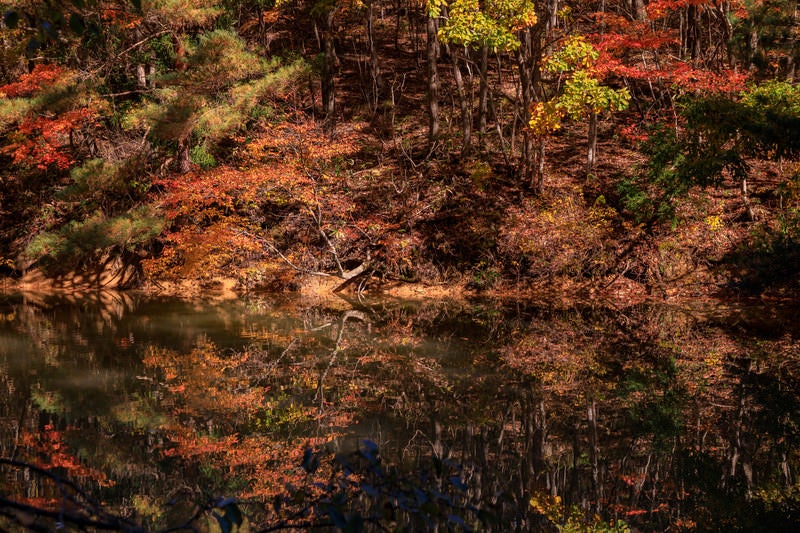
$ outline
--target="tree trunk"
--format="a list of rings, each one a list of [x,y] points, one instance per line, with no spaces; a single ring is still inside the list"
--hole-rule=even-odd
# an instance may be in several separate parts
[[[698,60],[700,53],[701,39],[701,35],[699,23],[698,8],[694,5],[690,5],[687,7],[686,18],[686,51],[692,60]]]
[[[745,208],[747,217],[749,221],[753,222],[756,218],[756,216],[749,198],[749,192],[748,188],[747,179],[743,178],[741,184],[741,194],[742,198]]]
[[[191,158],[189,144],[188,140],[184,140],[179,142],[177,155],[179,172],[185,174],[191,171]]]
[[[488,101],[489,86],[488,81],[488,64],[489,50],[487,46],[482,46],[480,52],[480,61],[479,68],[480,80],[479,95],[478,118],[478,124],[479,132],[482,136],[486,133],[487,129]]]
[[[587,409],[587,418],[589,433],[589,460],[591,465],[592,487],[594,506],[593,512],[600,513],[602,509],[602,501],[603,497],[602,490],[602,484],[600,483],[598,453],[599,449],[598,442],[597,415],[598,416],[596,401],[592,400]]]
[[[646,5],[644,0],[632,0],[633,13],[635,13],[635,17],[637,21],[645,21],[647,18],[647,14]]]
[[[143,89],[147,87],[147,81],[146,68],[144,64],[136,64],[136,72],[137,84],[138,88]]]
[[[374,37],[373,20],[374,16],[373,11],[373,3],[371,0],[367,5],[366,30],[366,34],[368,43],[369,55],[369,67],[372,86],[373,100],[374,108],[377,109],[381,96],[384,84],[381,74],[380,66],[375,44]]]
[[[429,146],[432,150],[438,138],[440,129],[439,116],[439,90],[438,67],[438,49],[437,24],[435,18],[428,16],[426,25],[427,41],[426,51],[427,59],[428,95],[428,104],[429,126],[428,138]]]
[[[596,113],[591,113],[589,119],[588,142],[587,165],[587,175],[593,173],[596,161],[596,152],[598,129],[598,117]]]
[[[536,50],[539,46],[534,47],[534,38],[533,33],[529,27],[521,33],[520,38],[521,44],[518,50],[517,59],[521,91],[521,108],[519,114],[523,119],[523,137],[521,158],[519,166],[520,176],[523,183],[529,183],[534,192],[541,193],[543,180],[544,156],[545,143],[543,139],[538,139],[536,143],[527,125],[530,120],[530,111],[535,98],[534,83],[538,77],[538,64],[540,53]]]
[[[461,157],[465,158],[469,156],[471,151],[472,125],[472,116],[469,96],[466,90],[460,66],[462,54],[461,50],[457,46],[452,49],[452,54],[454,78],[456,84],[457,90],[463,130]]]
[[[324,115],[329,124],[335,123],[335,85],[334,78],[335,74],[336,56],[333,33],[334,10],[330,10],[325,15],[322,36],[322,42],[323,54],[321,87],[323,110]]]
[[[530,186],[534,193],[541,194],[543,190],[544,172],[546,149],[546,142],[544,138],[534,140],[530,134],[526,130],[523,148],[524,158],[529,160],[527,171],[530,182]]]

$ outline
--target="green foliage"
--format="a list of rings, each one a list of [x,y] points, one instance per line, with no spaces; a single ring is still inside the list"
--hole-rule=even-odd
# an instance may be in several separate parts
[[[101,159],[91,159],[71,171],[72,185],[63,190],[59,196],[64,199],[81,199],[102,197],[108,195],[117,195],[124,194],[128,189],[128,184],[124,181],[122,172],[119,166]]]
[[[575,120],[607,111],[621,111],[627,108],[631,97],[627,88],[615,89],[601,84],[595,71],[595,63],[599,56],[597,50],[581,36],[571,36],[561,48],[550,56],[544,64],[545,70],[566,77],[559,94],[546,102],[538,102],[532,107],[529,126],[537,136],[544,136],[559,128],[560,119],[565,115]]]
[[[565,73],[578,70],[592,68],[599,56],[599,52],[581,36],[575,35],[569,37],[563,46],[546,59],[543,66],[548,71],[552,73]]]
[[[588,70],[580,70],[575,72],[565,84],[563,91],[558,100],[563,111],[572,119],[576,120],[589,114],[598,114],[604,111],[622,111],[628,107],[630,100],[630,94],[626,88],[615,90],[607,86],[601,85],[598,79],[592,76]]]
[[[624,178],[617,187],[624,207],[638,223],[668,222],[674,225],[678,222],[676,212],[677,202],[686,196],[694,185],[706,186],[714,184],[722,179],[722,171],[728,166],[740,173],[743,169],[743,162],[734,151],[729,150],[718,152],[699,142],[691,142],[686,138],[679,138],[673,128],[663,125],[654,129],[647,140],[642,146],[642,151],[647,157],[647,163],[636,172]]]
[[[73,221],[55,231],[42,233],[34,238],[27,247],[23,255],[28,259],[34,261],[46,257],[58,261],[78,261],[91,256],[98,252],[112,249],[132,251],[138,247],[149,242],[160,234],[164,227],[164,219],[155,215],[149,206],[139,206],[120,216],[107,217],[98,211],[83,221]]]
[[[560,50],[551,55],[545,63],[545,69],[553,73],[561,75],[570,74],[565,82],[560,95],[554,100],[556,109],[576,120],[591,114],[598,114],[604,111],[622,111],[628,107],[630,100],[630,94],[626,88],[615,90],[607,86],[601,85],[595,70],[595,65],[600,53],[581,36],[571,36]]]
[[[196,45],[189,55],[189,64],[184,75],[179,78],[178,83],[181,87],[194,93],[200,93],[213,94],[231,86],[236,82],[247,78],[251,76],[263,73],[263,65],[258,56],[246,50],[246,45],[240,36],[228,30],[216,30],[209,33],[201,34]]]
[[[12,124],[18,122],[28,114],[35,104],[32,100],[24,98],[0,98],[0,131]]]
[[[197,145],[192,148],[190,153],[191,161],[205,170],[213,168],[217,165],[217,162],[213,155],[202,145]]]
[[[773,158],[787,157],[800,153],[800,87],[781,81],[770,81],[754,87],[742,94],[741,105],[744,110],[744,122],[740,124],[751,142],[750,147],[753,154]]]
[[[223,12],[217,0],[155,0],[147,3],[147,12],[152,16],[156,16],[179,28],[186,30],[210,27]]]
[[[704,187],[717,186],[725,179],[744,180],[749,174],[748,157],[780,158],[797,154],[800,150],[800,89],[785,82],[768,82],[744,92],[739,99],[717,96],[687,98],[679,106],[683,127],[679,133],[672,127],[663,125],[656,128],[641,148],[647,159],[647,165],[637,173],[623,180],[619,187],[624,206],[641,222],[658,220],[675,222],[675,204],[694,186]]]
[[[264,111],[266,102],[271,98],[279,97],[295,88],[300,80],[309,74],[309,65],[300,58],[284,63],[279,57],[263,61],[247,50],[241,38],[227,30],[216,30],[200,37],[197,44],[190,52],[189,60],[191,65],[186,74],[180,73],[174,74],[163,80],[164,87],[152,92],[151,99],[129,109],[122,119],[123,128],[149,131],[150,139],[166,145],[186,142],[190,138],[202,145],[193,147],[191,155],[192,160],[203,168],[212,168],[217,162],[208,158],[209,150],[217,143],[233,133],[244,128],[251,118],[256,118]]]
[[[163,35],[148,42],[148,47],[155,61],[156,70],[159,72],[169,72],[172,68],[176,61],[177,56],[173,41],[170,35]]]

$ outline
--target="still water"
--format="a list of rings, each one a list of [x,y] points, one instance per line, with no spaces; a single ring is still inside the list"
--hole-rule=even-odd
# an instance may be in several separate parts
[[[800,344],[796,307],[758,304],[641,305],[622,308],[599,303],[565,304],[509,301],[352,301],[337,299],[313,304],[286,297],[253,297],[224,303],[150,298],[134,294],[100,293],[80,296],[10,295],[0,296],[0,458],[0,528],[51,527],[69,514],[101,522],[121,518],[151,531],[189,523],[200,530],[249,522],[251,530],[322,525],[374,529],[582,530],[703,531],[788,531],[800,528]],[[20,509],[25,505],[62,512],[47,518]],[[48,471],[76,483],[67,488]]]

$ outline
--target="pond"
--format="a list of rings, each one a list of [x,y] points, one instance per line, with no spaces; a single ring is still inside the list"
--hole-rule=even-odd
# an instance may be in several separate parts
[[[132,293],[98,293],[82,295],[4,295],[0,304],[0,528],[107,527],[158,530],[185,525],[227,531],[246,521],[251,531],[328,526],[348,529],[433,530],[437,528],[511,531],[644,530],[796,530],[800,524],[800,329],[796,307],[771,303],[614,306],[600,302],[573,304],[492,300],[424,301],[334,299],[311,304],[291,297],[252,297],[223,302],[150,298]]]

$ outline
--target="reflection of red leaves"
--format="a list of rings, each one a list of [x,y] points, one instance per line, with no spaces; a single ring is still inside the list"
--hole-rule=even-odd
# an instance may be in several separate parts
[[[618,477],[623,483],[629,486],[634,486],[644,482],[645,478],[644,474],[623,474]]]
[[[306,484],[308,474],[299,468],[305,448],[322,446],[338,436],[336,429],[310,439],[303,428],[316,421],[316,427],[327,427],[330,423],[337,427],[351,425],[353,417],[349,403],[319,411],[318,407],[287,399],[292,393],[281,388],[272,394],[267,392],[277,388],[271,383],[264,383],[263,354],[257,351],[234,354],[222,351],[209,343],[197,346],[188,354],[167,350],[152,350],[144,359],[144,364],[163,375],[167,392],[164,400],[176,406],[175,419],[162,426],[168,444],[163,447],[163,455],[191,462],[215,465],[222,475],[247,480],[248,484],[241,497],[269,498],[283,492],[288,482],[297,485]],[[289,368],[294,388],[307,391],[317,386],[316,374],[292,364]],[[330,475],[330,468],[323,464],[314,476],[321,481]],[[208,430],[214,435],[205,432],[205,423],[214,426]]]
[[[174,457],[189,458],[197,456],[207,456],[226,452],[234,445],[238,442],[238,436],[235,434],[220,438],[219,439],[206,435],[172,434],[171,440],[176,446],[163,452],[165,457]]]
[[[65,441],[65,433],[74,429],[68,427],[64,432],[55,430],[53,424],[47,424],[43,431],[35,435],[24,431],[20,437],[20,443],[35,457],[30,461],[37,466],[44,469],[62,469],[68,477],[79,479],[90,479],[105,487],[113,486],[114,482],[106,477],[105,473],[85,465],[79,458],[69,452],[69,447]]]

